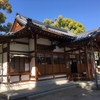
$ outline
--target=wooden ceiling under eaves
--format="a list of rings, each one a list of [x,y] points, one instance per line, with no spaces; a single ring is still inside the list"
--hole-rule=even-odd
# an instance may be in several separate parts
[[[38,39],[40,37],[47,38],[52,41],[56,41],[54,40],[61,41],[71,41],[71,38],[69,36],[65,36],[62,34],[60,34],[56,32],[48,30],[47,29],[34,26],[30,27],[26,26],[22,26],[17,20],[15,20],[13,25],[10,31],[13,32],[14,32],[14,33],[17,37],[15,38],[20,38],[27,37],[27,36],[31,38],[32,37],[33,39],[34,35],[37,35]]]
[[[37,34],[37,38],[41,37],[46,38],[47,38],[52,41],[56,41],[54,40],[61,41],[68,41],[72,40],[68,38],[70,37],[65,37],[64,35],[60,34],[56,33],[58,32],[53,32],[42,28],[42,29],[32,27],[28,27],[27,26],[23,27],[19,27],[21,28],[17,31],[16,30],[14,34],[18,37],[17,38],[25,37],[29,36],[27,37],[33,38],[35,34],[36,36]],[[17,29],[16,27],[15,29]]]

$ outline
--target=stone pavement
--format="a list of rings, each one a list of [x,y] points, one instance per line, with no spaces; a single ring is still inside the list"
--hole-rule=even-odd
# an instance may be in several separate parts
[[[59,91],[44,95],[45,96],[41,96],[34,98],[36,97],[29,99],[32,100],[100,100],[100,90],[88,90],[80,88],[75,88],[77,87],[73,88],[75,87],[67,89],[61,90],[59,90]]]
[[[29,98],[31,96],[35,96],[39,94],[40,95],[41,94],[42,95],[46,93],[48,93],[59,90],[60,89],[74,87],[77,85],[73,82],[68,82],[68,79],[67,81],[64,77],[64,79],[61,79],[49,80],[49,82],[47,85],[47,81],[43,82],[41,82],[35,87],[32,86],[32,83],[30,86],[23,88],[18,87],[14,89],[11,89],[13,88],[6,90],[8,91],[5,91],[1,89],[0,92],[0,96],[6,99],[11,100],[22,98]]]

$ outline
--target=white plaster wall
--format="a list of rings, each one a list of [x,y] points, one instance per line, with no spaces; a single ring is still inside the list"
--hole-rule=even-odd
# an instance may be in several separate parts
[[[30,80],[36,80],[36,78],[30,78]]]
[[[4,63],[3,64],[3,75],[7,75],[7,62],[6,62]]]
[[[4,53],[3,54],[3,75],[7,75],[7,52],[6,52]]]
[[[21,75],[21,79],[22,81],[25,80],[29,80],[29,75]]]
[[[10,43],[10,50],[23,51],[29,51],[29,49],[28,45],[19,44],[15,43],[16,44]]]
[[[51,45],[51,41],[47,40],[49,39],[40,38],[38,39],[37,40],[37,44],[40,44]]]
[[[2,54],[0,54],[0,75],[2,75]]]
[[[64,52],[64,48],[60,48],[57,46],[55,47],[57,48],[52,51],[55,52]]]
[[[65,47],[65,51],[71,50],[71,48]]]
[[[31,76],[36,76],[36,72],[35,63],[35,58],[32,58],[30,64],[30,66]]]
[[[0,75],[2,75],[2,67],[0,65]]]
[[[3,48],[7,47],[7,43],[6,42],[3,46]]]
[[[0,45],[0,54],[2,51],[2,45]]]
[[[3,82],[6,83],[7,81],[7,77],[4,77],[3,75]]]
[[[24,52],[10,52],[10,54],[18,54],[23,55],[23,53]],[[26,54],[30,54],[28,53],[24,53],[24,54],[28,55]]]
[[[79,50],[78,50],[74,52],[77,54],[79,54]]]
[[[24,42],[28,43],[28,38],[22,38],[18,39],[12,39],[15,41]]]
[[[25,63],[25,71],[29,71],[29,63]]]
[[[10,76],[10,82],[18,82],[19,80],[19,76]]]
[[[83,50],[80,50],[80,52],[83,52]]]
[[[70,55],[70,58],[75,58],[75,55]]]
[[[0,76],[0,82],[2,82],[2,76]]]
[[[35,46],[34,48],[34,39],[30,39],[29,42],[29,47],[30,51],[34,50]]]
[[[7,62],[7,52],[3,53],[3,63],[6,62]]]

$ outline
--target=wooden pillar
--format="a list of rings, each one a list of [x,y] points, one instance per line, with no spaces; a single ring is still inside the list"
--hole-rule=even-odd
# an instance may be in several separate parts
[[[38,74],[37,61],[37,42],[36,33],[34,36],[34,46],[35,50],[34,48],[35,53],[34,51],[35,55],[35,63],[36,75],[36,82],[38,79]]]
[[[1,83],[3,83],[3,43],[2,45],[2,79],[1,77],[2,81]]]
[[[85,63],[86,75],[87,79],[89,79],[89,69],[88,71],[89,67],[89,63],[88,54],[87,46],[85,46]]]
[[[53,55],[53,51],[52,53],[52,66],[53,78],[55,78],[54,66],[54,62]]]
[[[98,53],[99,53],[98,55],[99,61],[99,66],[100,66],[100,49]]]
[[[10,78],[9,74],[10,70],[9,59],[9,55],[10,51],[9,53],[10,48],[10,44],[8,40],[7,45],[7,82],[10,83]]]
[[[82,72],[81,64],[81,60],[80,49],[79,52],[79,63],[80,71]]]
[[[55,80],[55,76],[54,67],[54,62],[53,53],[53,49],[52,52],[52,67],[53,77]],[[51,45],[53,45],[53,42],[51,40]]]
[[[92,62],[94,70],[95,81],[97,90],[99,89],[98,86],[97,75],[96,71],[95,60],[94,51],[93,44],[93,40],[91,38],[91,45],[92,53],[91,51],[92,55]]]

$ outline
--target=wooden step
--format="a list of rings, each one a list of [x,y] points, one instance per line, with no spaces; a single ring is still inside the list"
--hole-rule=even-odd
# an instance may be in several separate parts
[[[71,74],[72,79],[73,81],[77,81],[82,80],[80,81],[86,80],[86,75],[82,73],[73,73],[75,74]]]

